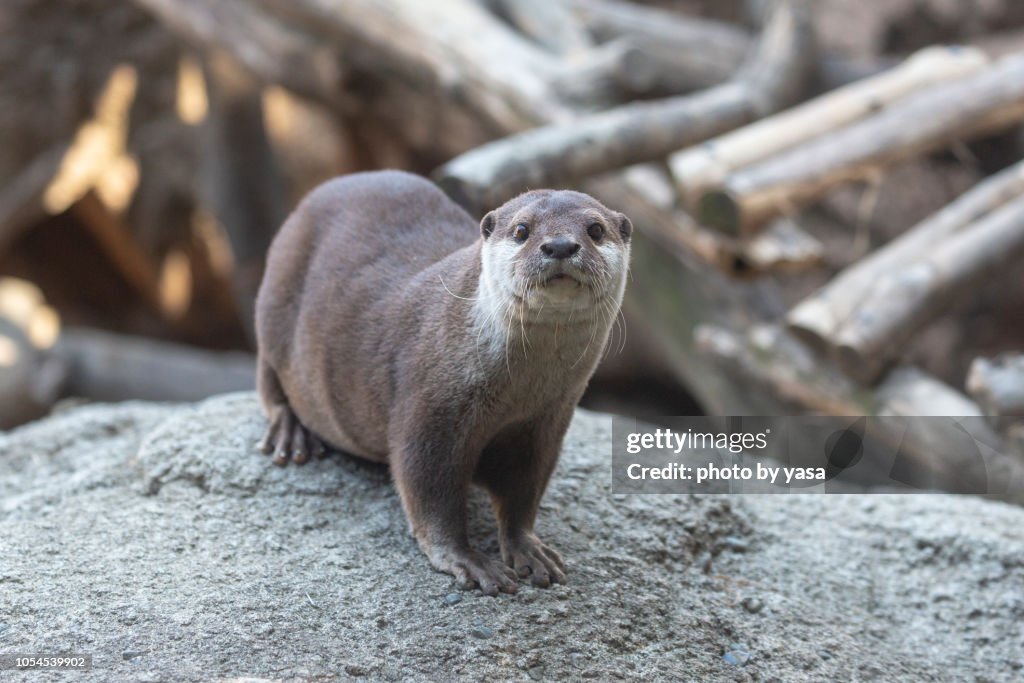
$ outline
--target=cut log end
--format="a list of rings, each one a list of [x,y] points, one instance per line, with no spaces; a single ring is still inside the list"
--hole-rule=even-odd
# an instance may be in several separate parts
[[[884,369],[893,361],[883,354],[876,357],[866,357],[861,350],[851,345],[840,344],[835,351],[837,364],[846,375],[863,385],[870,385],[878,381]]]
[[[830,346],[828,339],[824,336],[820,330],[804,323],[802,319],[794,319],[792,310],[786,321],[786,328],[789,333],[803,344],[820,355],[825,355],[829,352]]]
[[[433,177],[435,184],[453,201],[473,216],[477,216],[485,205],[486,197],[479,191],[477,186],[454,175],[436,172]]]
[[[977,358],[971,364],[966,383],[966,389],[982,408],[994,426],[1005,431],[1013,424],[1024,425],[1024,354],[1006,354],[993,359]]]
[[[707,193],[700,199],[698,213],[701,223],[705,224],[731,236],[738,236],[740,231],[740,206],[734,197],[727,190],[716,190]]]

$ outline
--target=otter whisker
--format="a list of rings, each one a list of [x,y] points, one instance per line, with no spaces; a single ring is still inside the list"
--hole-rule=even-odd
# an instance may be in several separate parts
[[[621,342],[616,354],[620,354],[625,350],[628,336],[627,325],[625,317],[620,307],[619,306],[615,314],[616,320],[616,324],[617,328],[621,323]]]
[[[476,298],[469,297],[465,297],[457,295],[449,289],[445,282],[441,274],[439,272],[438,277],[444,289],[453,297],[457,299],[469,301],[476,301]]]
[[[519,307],[519,316],[521,340],[523,349],[524,359],[528,357],[528,352],[527,348],[528,344],[526,329],[524,320],[526,313],[525,309],[528,298],[530,294],[531,284],[527,283],[524,297]]]
[[[587,354],[596,337],[600,325],[591,325],[591,335],[583,351],[570,367],[570,369],[574,368]]]
[[[598,304],[602,322],[607,326],[611,320],[611,312],[608,307],[606,299],[602,298]],[[606,338],[604,348],[602,352],[602,359],[605,359],[609,356],[610,350],[614,342],[615,334],[615,330],[612,326]]]
[[[509,347],[511,336],[513,318],[515,311],[515,303],[513,301],[506,304],[505,308],[508,310],[508,323],[505,322],[503,313],[502,320],[505,327],[505,351],[504,353],[506,366],[510,382],[513,378],[512,376]]]

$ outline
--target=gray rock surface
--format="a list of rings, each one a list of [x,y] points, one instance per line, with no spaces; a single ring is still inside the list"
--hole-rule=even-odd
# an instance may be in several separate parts
[[[517,595],[493,599],[458,591],[450,577],[432,571],[406,530],[400,506],[384,468],[337,456],[301,467],[275,468],[254,447],[264,425],[253,394],[225,395],[194,406],[98,405],[74,408],[0,437],[0,653],[73,652],[93,655],[95,668],[85,673],[0,672],[4,681],[394,680],[1015,681],[1024,679],[1024,509],[978,499],[940,495],[613,496],[610,492],[610,418],[580,411],[540,514],[539,533],[565,554],[571,583],[544,591],[524,584]],[[483,494],[473,501],[473,537],[487,552],[497,554],[491,514]]]

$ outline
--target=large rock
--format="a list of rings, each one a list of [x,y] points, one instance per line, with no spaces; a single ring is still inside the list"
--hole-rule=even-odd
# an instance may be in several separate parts
[[[578,413],[541,513],[539,532],[566,555],[571,583],[546,590],[523,586],[518,594],[494,599],[458,590],[449,576],[432,571],[410,537],[386,469],[339,456],[300,467],[275,468],[254,447],[264,425],[253,394],[234,394],[185,407],[136,404],[78,407],[0,437],[0,653],[65,651],[94,655],[94,668],[74,681],[187,681],[250,677],[275,680],[577,680],[922,680],[1015,681],[1024,675],[1024,510],[1004,504],[948,495],[615,496],[610,493],[610,418],[585,412]],[[492,517],[482,494],[473,502],[473,536],[487,552],[497,554]],[[4,680],[42,681],[38,673],[3,673]]]

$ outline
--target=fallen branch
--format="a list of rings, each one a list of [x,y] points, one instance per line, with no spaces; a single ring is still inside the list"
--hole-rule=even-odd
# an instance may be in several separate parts
[[[733,235],[748,235],[777,215],[793,211],[817,198],[839,184],[868,178],[880,168],[949,144],[995,131],[1024,119],[1024,56],[1018,55],[1001,61],[973,75],[933,87],[899,100],[881,112],[826,136],[816,138],[759,163],[739,169],[724,180],[719,190],[706,193],[701,197],[698,215],[701,222]]]
[[[290,27],[262,8],[243,0],[222,0],[212,3],[201,0],[134,0],[140,5],[193,45],[205,49],[221,49],[229,51],[256,76],[266,83],[278,83],[299,94],[339,107],[339,92],[343,77],[339,55],[324,43]]]
[[[451,103],[463,105],[500,130],[515,131],[568,116],[572,113],[550,87],[562,64],[560,60],[509,26],[475,0],[448,0],[444,2],[423,2],[419,0],[348,0],[342,3],[325,0],[260,0],[261,6],[315,36],[322,36],[338,47],[342,55],[353,67],[380,77],[383,73],[418,87],[439,89]]]
[[[974,288],[977,283],[1024,256],[1024,195],[1013,200],[946,241],[937,245],[913,261],[883,276],[872,289],[871,299],[859,309],[866,314],[845,325],[838,337],[837,359],[841,369],[864,382],[875,381],[890,361],[900,356],[915,333]]]
[[[484,145],[450,161],[434,173],[439,183],[456,201],[475,210],[493,206],[530,187],[556,186],[625,166],[661,158],[672,151],[736,127],[755,118],[788,105],[804,83],[811,55],[810,30],[807,8],[801,3],[782,1],[774,11],[748,64],[734,81],[692,95],[626,105],[565,123],[538,128]]]
[[[705,194],[719,185],[736,170],[838,129],[877,111],[912,92],[946,81],[957,79],[980,70],[988,62],[980,51],[961,48],[928,48],[912,56],[898,67],[874,77],[848,85],[797,106],[673,155],[669,161],[673,177],[688,207],[696,213]]]
[[[657,89],[672,93],[686,93],[719,84],[732,77],[742,63],[753,41],[747,32],[733,25],[706,19],[615,0],[570,0],[571,8],[600,40],[607,41],[625,38],[642,47],[661,65]]]
[[[238,352],[212,352],[182,345],[138,337],[130,337],[93,330],[69,328],[63,331],[51,353],[62,362],[65,368],[62,395],[106,401],[135,400],[166,401],[195,401],[213,395],[232,391],[249,390],[254,387],[255,365],[252,355]]]
[[[773,222],[751,240],[729,242],[735,244],[732,268],[740,275],[762,275],[766,273],[795,273],[810,270],[821,266],[825,257],[825,249],[820,241],[800,228],[797,224],[785,217]]]
[[[736,25],[649,6],[617,0],[569,0],[574,11],[599,40],[628,39],[640,46],[657,68],[657,76],[646,95],[665,96],[688,93],[721,83],[732,77],[750,50],[754,37]],[[822,93],[878,73],[895,65],[892,59],[854,60],[835,54],[823,54],[818,58],[816,83]]]
[[[117,270],[153,311],[163,312],[159,284],[160,267],[154,258],[140,247],[135,237],[129,230],[120,217],[106,206],[94,190],[90,190],[70,208],[71,212],[89,232]]]
[[[228,50],[262,80],[278,84],[343,109],[341,81],[349,75],[337,65],[396,81],[391,86],[441,91],[450,105],[466,108],[487,124],[503,131],[516,131],[569,114],[550,87],[561,61],[508,26],[479,3],[472,0],[450,0],[440,3],[411,0],[351,0],[341,3],[318,0],[259,0],[255,3],[226,0],[212,4],[201,0],[134,0],[193,43]]]
[[[62,144],[40,154],[34,159],[10,182],[0,189],[0,252],[4,251],[21,233],[25,229],[48,215],[43,205],[43,197],[48,186],[60,168],[62,160],[67,152],[69,144]]]
[[[498,205],[509,198],[530,188],[566,185],[582,178],[625,166],[655,159],[673,150],[742,124],[752,119],[747,92],[738,84],[730,83],[690,96],[654,102],[630,104],[598,113],[576,122],[537,128],[478,147],[450,161],[435,172],[434,178],[455,201],[474,211]]]
[[[662,218],[650,218],[645,225],[646,229],[658,231],[660,241],[678,245],[679,249],[688,250],[704,261],[732,277],[756,277],[769,273],[798,272],[819,266],[824,259],[824,249],[821,243],[788,220],[779,220],[752,240],[746,241],[734,240],[702,227],[687,213],[676,208],[677,194],[666,171],[654,164],[644,164],[631,167],[622,172],[621,181],[628,191],[646,199],[663,213]]]
[[[1018,197],[953,237],[922,254],[918,259],[883,277],[873,289],[871,300],[860,309],[868,314],[845,325],[838,338],[838,362],[847,373],[866,382],[874,381],[890,359],[898,357],[915,333],[949,307],[951,302],[970,292],[977,282],[1024,256],[1024,197]]]
[[[586,28],[572,12],[567,4],[561,0],[499,0],[498,5],[501,14],[522,32],[554,54],[570,57],[579,56],[590,50],[595,45]]]
[[[786,318],[791,329],[819,351],[838,360],[852,375],[865,380],[875,379],[883,368],[898,353],[909,336],[943,308],[946,295],[1009,259],[1024,244],[1024,162],[989,178],[894,241],[843,271],[823,288],[793,308]]]
[[[844,416],[875,416],[873,436],[899,454],[899,462],[876,462],[874,476],[885,482],[909,484],[917,488],[956,491],[984,491],[1016,503],[1024,502],[1024,463],[1009,455],[1005,442],[983,421],[980,409],[964,395],[919,370],[905,367],[895,370],[873,391],[867,391],[832,369],[825,368],[798,341],[774,325],[760,325],[743,336],[720,328],[704,327],[697,331],[697,349],[705,358],[731,376],[736,383],[746,387],[750,395],[737,406],[759,415],[816,414]],[[790,453],[799,453],[802,447],[821,449],[821,443],[790,445]],[[924,416],[958,416],[959,420],[919,420]],[[975,448],[964,448],[965,442],[973,442]]]
[[[607,107],[633,98],[638,94],[651,90],[659,75],[659,66],[649,58],[648,53],[628,39],[620,39],[603,44],[579,56],[565,66],[560,75],[555,78],[554,87],[563,99],[583,108],[592,109]]]
[[[696,351],[722,368],[738,385],[746,387],[749,393],[747,400],[737,405],[754,414],[818,414],[842,416],[865,415],[873,411],[870,401],[853,382],[830,367],[822,366],[817,358],[797,340],[771,324],[757,324],[745,335],[712,325],[703,326],[694,331]]]
[[[879,57],[872,59],[848,59],[838,55],[825,53],[819,55],[815,83],[816,89],[814,94],[822,94],[848,85],[864,79],[871,78],[897,67],[901,63],[901,59],[890,57]]]

